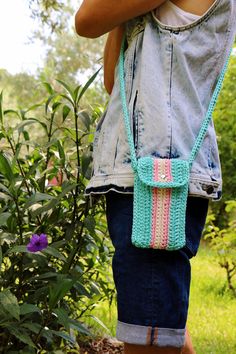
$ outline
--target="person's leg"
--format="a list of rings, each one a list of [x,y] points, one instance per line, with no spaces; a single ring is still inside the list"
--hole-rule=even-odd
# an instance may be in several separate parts
[[[196,354],[195,350],[194,350],[190,335],[189,334],[188,330],[186,330],[186,335],[185,344],[183,348],[182,349],[176,348],[160,348],[152,346],[143,346],[124,343],[124,354],[175,354]]]
[[[181,354],[196,354],[195,350],[194,350],[191,338],[189,333],[187,329],[186,331],[185,342],[185,344],[181,352]]]
[[[125,343],[124,346],[124,354],[181,354],[181,348],[175,348],[171,347],[159,348],[155,346],[148,346],[136,345]]]
[[[140,353],[144,354],[161,353],[166,354],[170,353],[195,354],[188,334],[184,330],[187,318],[190,277],[190,264],[189,259],[197,253],[202,231],[205,221],[208,204],[208,201],[201,198],[189,198],[187,207],[186,220],[186,247],[178,251],[167,252],[160,250],[135,248],[131,243],[132,217],[132,207],[133,203],[132,196],[124,196],[114,193],[107,199],[107,218],[109,231],[115,250],[112,263],[114,279],[117,290],[118,312],[117,339],[125,343],[125,354]]]

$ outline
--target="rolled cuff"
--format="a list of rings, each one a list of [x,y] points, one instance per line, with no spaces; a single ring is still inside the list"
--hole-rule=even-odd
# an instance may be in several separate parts
[[[185,329],[179,329],[161,328],[148,326],[144,326],[132,324],[125,323],[120,321],[117,322],[116,336],[119,341],[125,342],[130,344],[143,345],[151,345],[159,347],[173,347],[180,348],[184,346],[185,340]]]

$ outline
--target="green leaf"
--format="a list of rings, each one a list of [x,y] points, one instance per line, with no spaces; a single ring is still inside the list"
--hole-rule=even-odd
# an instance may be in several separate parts
[[[17,338],[22,342],[32,347],[36,348],[32,340],[26,330],[23,329],[18,326],[9,325],[7,327],[10,333]]]
[[[70,328],[69,321],[70,320],[67,312],[62,308],[56,308],[58,309],[53,309],[53,311],[56,315],[58,319],[58,321],[69,333]]]
[[[68,96],[64,94],[59,95],[66,100],[71,103],[72,106],[74,106],[74,104],[73,99],[72,99]]]
[[[56,249],[50,246],[47,247],[47,248],[42,251],[42,253],[47,254],[48,254],[65,262],[66,260],[66,258]]]
[[[1,92],[0,95],[0,121],[2,125],[3,123],[3,118],[4,116],[2,103],[3,101],[3,92]]]
[[[59,107],[60,107],[62,103],[60,102],[54,102],[52,106],[52,109],[54,113]]]
[[[61,199],[69,192],[74,189],[75,189],[77,184],[75,183],[68,182],[68,183],[66,182],[64,183],[63,183],[62,187],[62,191],[58,196],[58,197],[56,198]]]
[[[76,284],[74,286],[79,293],[80,294],[85,296],[89,298],[91,298],[91,295],[87,290],[84,285],[78,282],[76,282]]]
[[[67,341],[73,344],[75,344],[75,340],[70,336],[67,333],[53,330],[51,330],[52,333],[57,336],[62,338]]]
[[[48,132],[47,125],[43,122],[35,118],[31,118],[31,120],[33,120],[42,126],[47,135],[48,135]]]
[[[94,234],[95,230],[96,223],[95,218],[91,216],[87,216],[84,221],[84,224],[88,231],[92,234]]]
[[[74,97],[76,103],[77,101],[79,92],[81,88],[81,85],[79,85],[75,88],[74,93]]]
[[[27,119],[29,120],[25,120],[19,124],[14,128],[14,130],[18,130],[20,134],[21,133],[22,133],[25,127],[25,126],[33,124],[34,124],[37,122],[33,119]]]
[[[58,79],[56,81],[60,83],[66,90],[68,92],[72,99],[74,99],[74,93],[70,86],[63,81]]]
[[[5,225],[5,224],[10,216],[11,216],[11,213],[7,212],[3,212],[5,213],[1,213],[0,216],[0,226]]]
[[[53,343],[53,335],[51,330],[47,329],[43,329],[41,333],[41,336],[45,338],[46,338],[47,342],[49,343]]]
[[[57,97],[58,97],[58,94],[52,94],[48,99],[46,102],[45,107],[45,113],[47,114],[48,113],[48,109],[51,102],[53,100]]]
[[[15,242],[16,238],[16,235],[11,233],[1,232],[0,235],[0,244],[4,244],[5,243],[9,245],[10,244],[14,242]]]
[[[84,334],[92,336],[90,335],[92,335],[90,331],[84,326],[83,325],[83,324],[76,320],[71,319],[70,322],[70,327],[75,329],[79,332]]]
[[[30,139],[29,133],[27,131],[23,131],[23,134],[25,141],[29,141]],[[30,148],[28,147],[27,147],[28,149]]]
[[[59,275],[55,272],[48,272],[46,273],[45,273],[39,276],[34,277],[34,279],[38,279],[36,280],[43,279],[48,279],[57,278],[58,276]]]
[[[31,106],[26,110],[25,111],[23,116],[25,117],[26,113],[31,112],[29,111],[35,110],[35,109],[43,106],[43,104],[41,103],[37,103],[39,104],[35,104]]]
[[[36,193],[30,197],[25,204],[25,205],[24,209],[28,209],[31,206],[35,204],[43,201],[54,200],[55,200],[55,197],[51,195],[44,193]]]
[[[7,180],[11,183],[15,180],[14,174],[11,167],[10,163],[6,157],[0,152],[0,170],[1,172]]]
[[[57,141],[57,139],[55,138],[53,139],[52,139],[47,143],[44,145],[45,150],[46,149],[54,145],[56,145]]]
[[[11,293],[10,290],[3,290],[0,294],[0,303],[6,312],[8,312],[11,316],[15,318],[19,321],[20,319],[20,309],[16,296]]]
[[[86,176],[86,174],[90,165],[92,159],[90,155],[87,155],[83,154],[81,159],[82,167],[82,174],[85,178]]]
[[[59,200],[57,199],[53,199],[51,200],[47,203],[46,203],[41,207],[40,207],[35,210],[31,212],[32,216],[35,217],[54,208],[59,204]]]
[[[88,316],[95,320],[95,322],[96,322],[107,331],[109,332],[109,330],[106,326],[100,319],[93,315]]]
[[[34,211],[32,211],[32,216],[34,216],[34,217],[39,215],[42,213],[54,208],[60,203],[60,199],[62,199],[69,191],[73,190],[76,186],[76,184],[66,183],[65,182],[62,186],[62,191],[58,196],[47,203],[41,207],[40,207]]]
[[[26,246],[24,245],[20,245],[18,246],[14,246],[8,250],[6,254],[17,253],[23,253],[28,252]]]
[[[8,110],[4,110],[4,115],[13,114],[17,116],[18,118],[22,118],[21,117],[18,111],[11,109],[6,109]]]
[[[64,123],[71,110],[69,106],[65,105],[64,104],[62,113],[63,115],[63,121]]]
[[[30,330],[32,332],[36,334],[38,334],[42,327],[41,325],[37,323],[28,322],[24,322],[20,325],[23,327]]]
[[[6,136],[5,132],[1,131],[0,132],[0,140],[3,139],[7,138],[6,137]]]
[[[96,78],[102,67],[101,67],[87,82],[82,89],[80,93],[76,102],[77,105],[81,99],[86,91]]]
[[[65,159],[66,159],[64,150],[62,145],[59,139],[57,142],[57,145],[60,158],[62,160],[61,162],[63,166],[65,163]]]
[[[13,171],[15,167],[18,159],[19,157],[20,152],[22,144],[20,143],[16,145],[16,149],[15,153],[11,162],[11,168]]]
[[[10,190],[4,185],[1,183],[0,184],[0,190],[1,190],[7,194],[8,195],[12,197]]]
[[[3,259],[2,246],[0,246],[0,271],[1,273],[1,268]]]
[[[65,245],[67,242],[64,240],[59,240],[61,241],[56,241],[51,244],[52,247],[56,249],[61,247]]]
[[[99,295],[101,294],[100,290],[98,286],[95,282],[90,280],[90,287],[93,294]]]
[[[49,94],[52,95],[54,94],[54,91],[51,85],[47,82],[43,82],[42,84],[43,84]]]
[[[75,282],[71,279],[64,278],[60,277],[56,283],[53,284],[55,285],[51,285],[49,293],[49,306],[51,309],[55,307],[55,306],[67,293],[70,290],[74,283]]]
[[[36,312],[41,313],[41,310],[36,306],[32,304],[29,304],[25,303],[21,305],[20,306],[20,315],[25,315],[27,314]]]
[[[89,131],[91,122],[89,114],[84,110],[82,112],[81,110],[78,114],[78,116],[88,131]]]

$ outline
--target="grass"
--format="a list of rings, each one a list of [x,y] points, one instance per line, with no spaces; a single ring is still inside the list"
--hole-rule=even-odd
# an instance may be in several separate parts
[[[192,259],[192,280],[189,311],[188,326],[197,354],[236,354],[236,300],[226,288],[226,278],[224,270],[218,265],[214,252],[202,244],[197,257]],[[99,304],[94,311],[93,314],[103,321],[109,330],[107,331],[95,324],[94,320],[91,320],[90,325],[95,325],[95,329],[98,334],[107,334],[115,337],[115,331],[117,315],[116,312],[115,300],[110,309],[107,303]]]
[[[197,257],[192,260],[192,282],[190,300],[189,316],[188,325],[197,354],[236,354],[236,300],[226,288],[226,279],[225,272],[218,264],[214,252],[207,247],[202,246]]]

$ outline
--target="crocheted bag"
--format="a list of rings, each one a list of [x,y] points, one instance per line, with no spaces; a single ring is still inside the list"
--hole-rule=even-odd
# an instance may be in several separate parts
[[[229,59],[225,65],[220,76],[209,106],[207,114],[204,120],[192,150],[189,160],[152,158],[148,156],[137,159],[131,128],[125,90],[124,67],[124,59],[125,37],[122,43],[120,54],[119,66],[120,92],[125,126],[127,133],[128,141],[130,149],[131,163],[134,173],[134,194],[133,209],[132,242],[136,247],[171,250],[177,250],[182,248],[186,244],[185,229],[185,221],[190,173],[193,162],[201,146],[208,128],[222,85]]]
[[[185,223],[186,205],[188,193],[189,175],[189,162],[175,159],[160,159],[149,157],[143,157],[138,160],[137,169],[137,173],[135,173],[134,186],[134,207],[133,220],[132,241],[135,246],[139,247],[164,249],[173,250],[181,248],[185,245]]]

